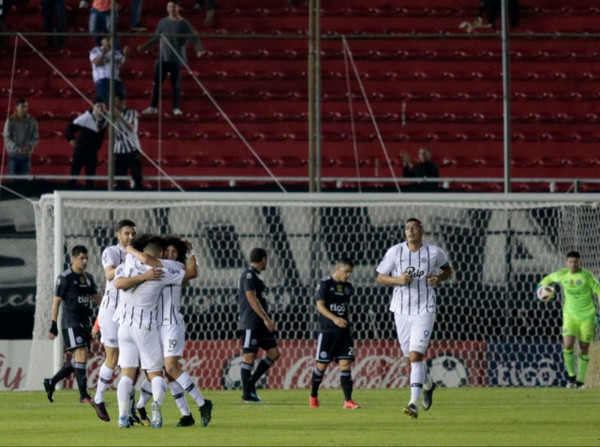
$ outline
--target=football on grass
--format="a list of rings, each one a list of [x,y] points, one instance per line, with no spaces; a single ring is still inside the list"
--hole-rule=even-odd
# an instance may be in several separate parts
[[[555,294],[555,288],[552,286],[541,286],[537,289],[536,296],[539,301],[541,301],[546,302],[551,300],[554,298]]]

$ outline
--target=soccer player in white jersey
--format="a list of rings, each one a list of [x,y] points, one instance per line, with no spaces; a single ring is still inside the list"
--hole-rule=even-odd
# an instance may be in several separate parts
[[[180,285],[186,280],[198,274],[194,266],[184,269],[174,261],[160,259],[164,248],[164,240],[159,237],[150,237],[144,236],[139,242],[135,240],[126,248],[127,254],[125,263],[119,266],[115,275],[114,285],[119,290],[123,290],[122,296],[123,304],[114,317],[119,322],[119,364],[122,376],[117,389],[119,412],[119,428],[127,428],[131,425],[128,418],[129,406],[129,398],[138,365],[145,370],[152,385],[153,398],[151,424],[153,428],[162,428],[162,415],[161,410],[166,384],[163,377],[164,362],[160,338],[158,315],[158,298],[163,287],[170,285]],[[142,280],[135,284],[136,279],[154,268],[160,269],[164,275],[160,280],[152,281]],[[136,247],[143,248],[142,253]]]
[[[98,323],[100,334],[100,339],[105,351],[105,360],[100,369],[97,384],[96,393],[91,403],[100,419],[110,421],[104,402],[105,391],[110,386],[114,370],[117,364],[119,352],[118,343],[118,324],[113,320],[113,316],[119,302],[119,292],[115,287],[113,283],[117,267],[125,261],[125,248],[136,235],[136,224],[130,220],[125,219],[118,222],[115,233],[118,243],[105,249],[102,253],[102,264],[106,278],[106,285],[98,315]],[[93,336],[97,335],[94,330]]]
[[[192,426],[195,422],[188,405],[185,395],[186,391],[197,403],[201,416],[201,426],[207,426],[212,417],[212,401],[205,399],[200,391],[196,387],[192,378],[180,368],[179,362],[183,355],[185,340],[185,322],[180,310],[181,285],[171,285],[163,288],[159,300],[159,320],[161,325],[160,330],[163,349],[166,373],[169,381],[169,387],[182,416],[176,427]],[[178,262],[183,270],[186,264],[187,253],[193,248],[189,242],[173,236],[166,236],[165,241],[165,249],[163,253],[163,258]],[[144,406],[150,394],[147,389],[149,385],[146,380],[142,386],[142,392],[137,406],[141,417],[145,414]],[[194,254],[191,255],[190,264],[196,265],[196,259]]]
[[[377,280],[380,284],[394,287],[390,309],[394,314],[398,338],[403,355],[411,367],[410,379],[411,389],[410,401],[403,411],[414,420],[418,417],[418,401],[423,393],[422,409],[426,411],[432,406],[432,397],[435,386],[425,369],[424,354],[430,341],[435,320],[436,304],[435,287],[451,276],[452,270],[445,254],[440,248],[423,242],[424,230],[421,222],[415,218],[410,218],[406,221],[405,230],[406,241],[391,247],[386,253],[377,268]]]

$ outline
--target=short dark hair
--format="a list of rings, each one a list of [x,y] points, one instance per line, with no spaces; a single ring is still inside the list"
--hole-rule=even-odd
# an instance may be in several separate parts
[[[28,101],[24,98],[20,98],[18,99],[17,99],[16,103],[17,105],[22,104],[26,104],[27,102]]]
[[[267,258],[267,253],[265,249],[257,247],[257,248],[252,249],[251,253],[250,254],[250,259],[251,263],[256,263],[261,262],[266,256]]]
[[[414,217],[411,217],[406,220],[406,224],[408,224],[410,222],[416,222],[420,225],[422,225],[422,222],[418,219]]]
[[[344,265],[354,268],[354,264],[352,260],[348,257],[340,257],[336,264],[339,265]]]
[[[164,250],[165,247],[164,242],[165,242],[163,238],[159,236],[154,236],[150,238],[149,238],[146,243],[143,251],[147,251],[157,255]]]
[[[72,248],[71,253],[72,256],[75,257],[79,256],[81,254],[88,254],[88,250],[85,246],[81,245],[77,245]]]
[[[566,257],[569,258],[575,258],[580,259],[581,257],[580,253],[576,251],[571,251],[569,252],[568,252]]]
[[[133,221],[126,219],[122,219],[124,220],[119,221],[116,226],[115,231],[118,232],[124,227],[136,227],[136,225]]]
[[[93,103],[94,105],[99,103],[106,104],[106,102],[103,97],[99,96],[96,96],[93,101]]]

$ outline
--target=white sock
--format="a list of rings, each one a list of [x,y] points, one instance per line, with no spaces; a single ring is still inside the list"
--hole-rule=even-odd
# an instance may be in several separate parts
[[[98,404],[104,402],[104,398],[105,392],[108,387],[112,381],[113,369],[109,368],[104,364],[103,364],[100,369],[97,382],[97,386],[96,393],[94,397],[94,401]]]
[[[139,408],[144,408],[146,404],[152,395],[152,387],[150,382],[149,382],[146,377],[143,382],[140,389],[140,396],[136,406],[139,410]]]
[[[151,383],[152,387],[152,393],[154,402],[157,402],[161,407],[164,398],[166,383],[162,376],[157,376],[152,379]]]
[[[133,381],[131,378],[122,375],[117,388],[117,393],[119,412],[119,417],[129,418],[131,388],[133,387]]]
[[[175,402],[180,411],[182,416],[190,415],[190,409],[186,399],[185,392],[182,388],[177,381],[170,381],[169,386],[170,390],[175,400]]]
[[[424,364],[423,360],[419,362],[411,362],[411,372],[410,376],[411,394],[410,402],[409,403],[417,405],[417,403],[422,393],[423,384],[425,376]]]
[[[179,384],[196,402],[199,407],[205,404],[205,400],[201,393],[196,387],[192,379],[187,372],[183,372],[176,380]]]

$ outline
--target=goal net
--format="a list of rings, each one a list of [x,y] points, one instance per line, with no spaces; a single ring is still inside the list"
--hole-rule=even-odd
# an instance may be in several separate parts
[[[62,343],[46,341],[55,277],[68,266],[68,252],[76,243],[88,246],[90,257],[88,268],[101,288],[105,281],[100,256],[104,248],[115,243],[113,225],[124,218],[135,221],[139,233],[177,234],[191,241],[198,257],[199,275],[183,292],[182,309],[188,325],[184,368],[195,378],[200,389],[232,389],[240,386],[239,368],[241,349],[237,331],[237,284],[253,246],[267,249],[270,265],[262,276],[268,288],[269,311],[276,322],[282,356],[260,386],[283,389],[308,387],[315,355],[316,311],[314,300],[316,281],[333,270],[334,262],[343,255],[352,258],[356,265],[351,279],[356,291],[351,308],[351,323],[356,345],[356,362],[352,368],[355,388],[408,386],[409,372],[401,357],[389,308],[391,289],[377,285],[375,269],[387,248],[403,239],[403,224],[409,216],[423,220],[427,241],[443,247],[455,272],[452,278],[439,287],[437,320],[427,357],[433,377],[441,386],[564,386],[560,333],[562,294],[549,304],[534,300],[534,287],[545,274],[563,267],[567,250],[579,250],[584,266],[596,275],[600,273],[600,234],[597,196],[585,195],[338,194],[152,193],[56,193],[42,197],[36,206],[38,275],[35,320],[27,389],[40,389],[43,377],[51,376],[62,361]],[[94,342],[88,367],[91,387],[103,358],[102,348]],[[332,368],[325,377],[324,387],[338,387],[339,378]],[[594,357],[588,376],[597,376],[595,361]]]

